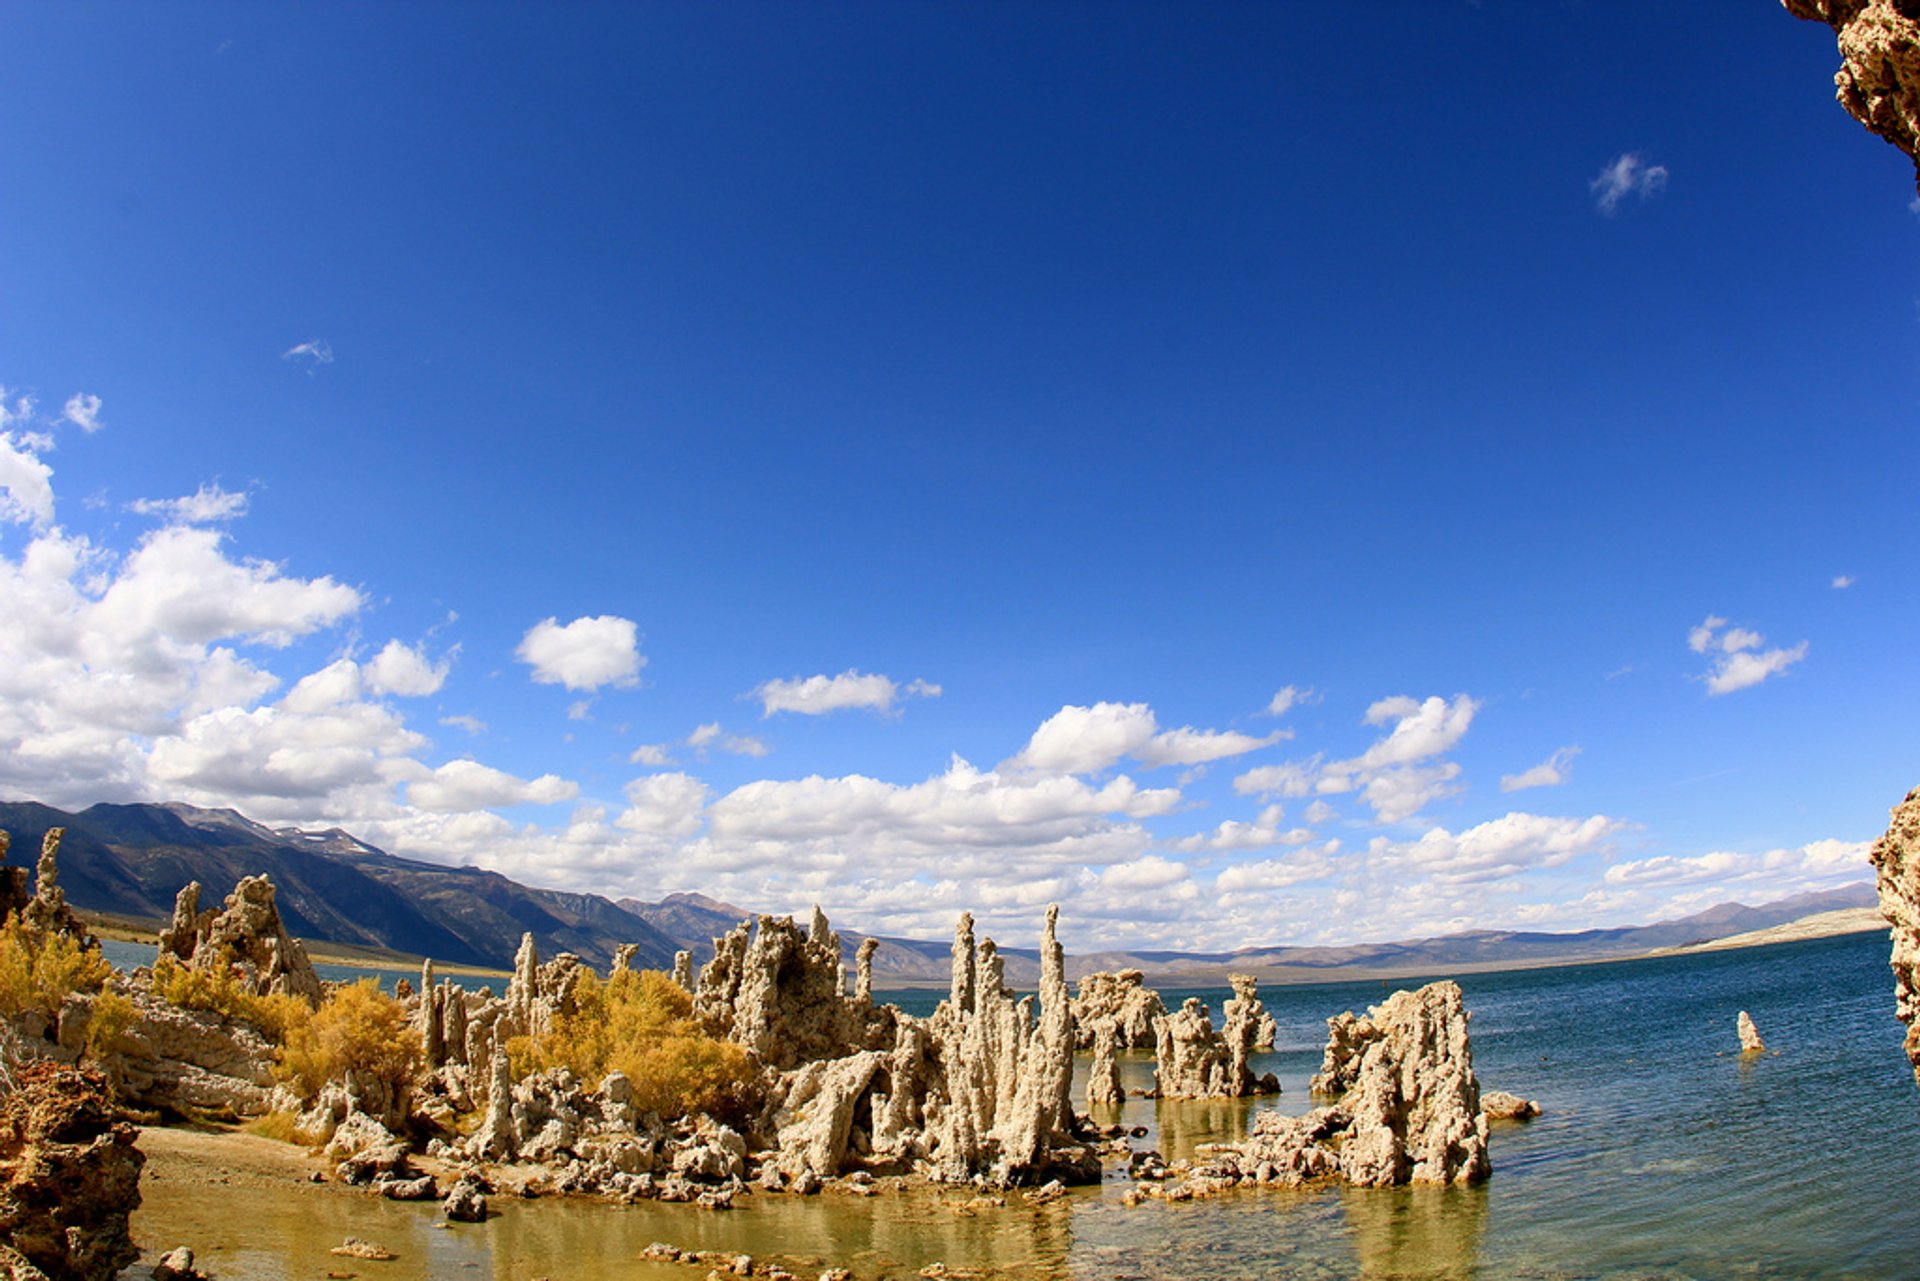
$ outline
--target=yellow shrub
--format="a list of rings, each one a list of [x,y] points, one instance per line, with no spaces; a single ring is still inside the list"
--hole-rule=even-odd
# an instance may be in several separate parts
[[[635,1105],[669,1119],[703,1111],[737,1121],[751,1103],[753,1071],[742,1048],[707,1035],[691,1017],[691,999],[664,973],[620,971],[604,982],[589,973],[575,989],[575,1010],[557,1016],[552,1031],[539,1037],[514,1037],[507,1046],[516,1077],[544,1068],[565,1067],[589,1087],[596,1088],[610,1072],[625,1073],[633,1087]]]
[[[33,1010],[51,1019],[57,1016],[63,999],[73,992],[100,992],[113,970],[99,949],[86,950],[70,935],[40,931],[11,914],[0,927],[0,1014],[17,1015]]]
[[[368,978],[333,990],[317,1010],[309,1012],[300,1004],[301,1015],[287,1024],[278,1075],[310,1102],[327,1082],[342,1080],[350,1070],[364,1086],[385,1086],[398,1098],[418,1066],[419,1036],[398,1001],[380,989],[378,979]]]
[[[132,1021],[134,1008],[130,999],[118,992],[108,989],[101,991],[94,999],[86,1032],[85,1053],[96,1060],[103,1056]]]
[[[180,963],[173,955],[161,954],[153,967],[153,990],[156,995],[181,1008],[207,1010],[231,1020],[250,1024],[276,1044],[284,1040],[288,1026],[310,1013],[303,999],[285,994],[258,995],[230,963],[205,969]]]

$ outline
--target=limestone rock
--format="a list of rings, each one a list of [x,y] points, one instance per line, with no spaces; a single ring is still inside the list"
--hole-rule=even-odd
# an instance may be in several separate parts
[[[317,1006],[322,996],[321,984],[304,947],[287,933],[275,903],[275,890],[270,879],[264,875],[241,878],[218,913],[197,911],[199,885],[191,882],[176,898],[174,922],[160,935],[160,949],[199,968],[235,967],[257,994],[282,993],[298,996]]]
[[[1225,1019],[1222,1036],[1229,1053],[1229,1081],[1236,1097],[1280,1093],[1278,1078],[1270,1074],[1256,1078],[1249,1065],[1252,1053],[1263,1043],[1270,1049],[1275,1033],[1274,1020],[1257,996],[1258,982],[1252,975],[1230,974],[1229,979],[1235,995],[1226,1001],[1223,1008]]]
[[[1537,1102],[1503,1091],[1491,1091],[1482,1095],[1482,1108],[1489,1119],[1508,1120],[1528,1120],[1541,1115],[1541,1108]]]
[[[1179,1011],[1155,1018],[1156,1050],[1156,1089],[1162,1098],[1187,1099],[1237,1097],[1239,1093],[1232,1075],[1232,1056],[1225,1040],[1213,1026],[1205,1001],[1189,996]]]
[[[488,1204],[486,1196],[486,1183],[476,1174],[470,1171],[458,1178],[449,1190],[443,1203],[443,1213],[448,1220],[459,1222],[484,1222],[488,1215]]]
[[[871,1009],[870,1001],[845,996],[839,937],[816,906],[808,931],[803,935],[790,917],[759,916],[756,928],[745,924],[715,941],[715,958],[700,972],[693,1009],[712,1034],[734,1041],[759,1061],[779,1071],[882,1046],[891,1038],[892,1019]]]
[[[1081,977],[1073,1003],[1077,1048],[1087,1049],[1093,1046],[1094,1028],[1103,1017],[1113,1021],[1118,1048],[1149,1048],[1155,1045],[1154,1020],[1169,1013],[1158,992],[1145,986],[1143,972],[1136,968],[1114,972],[1094,972]]]
[[[1766,1047],[1749,1013],[1742,1009],[1738,1014],[1736,1027],[1742,1053],[1749,1054],[1764,1052]]]
[[[1916,788],[1892,812],[1888,830],[1873,846],[1869,857],[1876,870],[1880,910],[1891,926],[1891,966],[1894,974],[1897,1016],[1906,1024],[1905,1051],[1915,1071],[1916,1084],[1920,1084],[1920,788]]]
[[[207,1281],[205,1275],[196,1269],[194,1251],[182,1245],[166,1253],[154,1266],[152,1272],[153,1281]]]
[[[1842,64],[1834,79],[1839,103],[1867,129],[1900,149],[1916,163],[1916,184],[1920,187],[1920,14],[1910,0],[1782,0],[1787,11],[1800,18],[1828,23],[1836,33]]]
[[[1491,1169],[1487,1149],[1487,1126],[1471,1056],[1467,1014],[1459,985],[1443,980],[1412,992],[1400,991],[1369,1011],[1367,1021],[1375,1031],[1362,1050],[1354,1083],[1341,1102],[1353,1121],[1341,1149],[1342,1175],[1350,1183],[1373,1186],[1410,1182],[1470,1182],[1485,1178]]]
[[[129,1237],[128,1218],[140,1203],[138,1181],[144,1157],[136,1147],[133,1127],[113,1121],[104,1081],[99,1075],[40,1060],[23,1065],[15,1074],[13,1090],[0,1099],[0,1239],[52,1281],[104,1281],[138,1258],[140,1252]]]
[[[1091,1028],[1093,1057],[1087,1087],[1087,1101],[1089,1105],[1117,1105],[1124,1102],[1125,1095],[1119,1077],[1116,1058],[1117,1030],[1115,1022],[1110,1018],[1101,1018]]]

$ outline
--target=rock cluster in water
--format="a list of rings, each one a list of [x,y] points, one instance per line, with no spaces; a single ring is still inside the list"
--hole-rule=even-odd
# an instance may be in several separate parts
[[[1828,23],[1835,31],[1843,64],[1834,78],[1839,103],[1868,130],[1893,144],[1916,162],[1916,184],[1920,187],[1920,10],[1909,0],[1782,0],[1787,11],[1800,18]]]
[[[1236,974],[1229,976],[1235,995],[1224,1004],[1225,1025],[1219,1031],[1213,1027],[1206,1004],[1197,998],[1188,998],[1178,1012],[1154,1018],[1157,1059],[1156,1090],[1162,1098],[1191,1099],[1244,1097],[1279,1093],[1279,1083],[1272,1073],[1256,1078],[1248,1065],[1264,1030],[1270,1046],[1272,1020],[1257,996],[1257,983],[1250,975]]]
[[[1875,869],[1880,910],[1891,926],[1891,966],[1894,974],[1897,1015],[1906,1026],[1905,1051],[1915,1070],[1916,1084],[1920,1084],[1920,788],[1916,788],[1892,811],[1888,829],[1870,850],[1870,860]]]
[[[1144,973],[1136,968],[1115,972],[1099,971],[1086,974],[1079,980],[1077,994],[1072,1001],[1072,1012],[1076,1030],[1076,1048],[1089,1049],[1094,1047],[1094,1029],[1104,1019],[1112,1024],[1116,1048],[1131,1049],[1153,1048],[1156,1042],[1154,1020],[1169,1013],[1158,992],[1144,985]]]
[[[1489,1175],[1488,1129],[1468,1038],[1469,1016],[1458,984],[1446,980],[1395,994],[1360,1017],[1345,1013],[1330,1020],[1322,1071],[1311,1082],[1316,1093],[1338,1096],[1335,1103],[1296,1118],[1267,1113],[1257,1119],[1253,1137],[1238,1147],[1218,1150],[1218,1158],[1239,1174],[1263,1182],[1295,1182],[1336,1173],[1347,1182],[1363,1186],[1475,1182]]]

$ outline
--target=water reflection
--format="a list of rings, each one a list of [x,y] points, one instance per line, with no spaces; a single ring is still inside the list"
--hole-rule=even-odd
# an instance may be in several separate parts
[[[1364,1277],[1384,1281],[1450,1281],[1477,1276],[1482,1239],[1486,1228],[1488,1199],[1486,1188],[1414,1186],[1397,1189],[1342,1188],[1339,1195],[1342,1213]]]

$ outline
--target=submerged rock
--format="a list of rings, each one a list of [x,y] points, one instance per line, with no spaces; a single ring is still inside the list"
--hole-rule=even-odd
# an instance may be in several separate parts
[[[1101,1018],[1092,1028],[1093,1059],[1088,1078],[1087,1099],[1089,1105],[1117,1105],[1124,1102],[1125,1093],[1120,1081],[1116,1059],[1117,1031],[1115,1023],[1109,1018]]]
[[[1876,871],[1880,910],[1891,926],[1891,966],[1894,975],[1897,1015],[1906,1026],[1905,1051],[1915,1071],[1916,1084],[1920,1084],[1920,788],[1916,788],[1892,812],[1888,829],[1870,850],[1870,860]]]
[[[1541,1115],[1541,1108],[1537,1102],[1503,1091],[1491,1091],[1482,1095],[1482,1108],[1489,1119],[1506,1120],[1527,1120]]]

